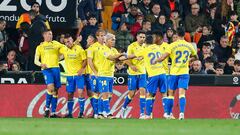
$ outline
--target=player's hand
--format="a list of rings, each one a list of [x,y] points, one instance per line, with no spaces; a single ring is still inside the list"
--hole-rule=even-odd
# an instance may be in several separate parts
[[[127,57],[123,55],[124,56],[119,57],[119,60],[122,61],[127,60]]]
[[[78,76],[81,76],[83,74],[83,70],[79,70],[78,72]]]
[[[130,66],[130,67],[134,72],[138,72],[138,70],[136,66]]]
[[[155,58],[152,63],[153,65],[157,64],[157,60]]]
[[[136,59],[140,61],[141,60],[143,60],[143,57],[137,57]]]
[[[41,68],[43,69],[47,69],[47,65],[45,64],[41,64]]]
[[[76,38],[76,42],[80,43],[82,40],[82,35],[80,35]]]

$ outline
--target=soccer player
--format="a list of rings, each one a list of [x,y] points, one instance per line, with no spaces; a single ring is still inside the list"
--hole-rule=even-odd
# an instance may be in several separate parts
[[[98,84],[99,90],[100,94],[101,92],[102,98],[101,96],[103,103],[103,113],[105,118],[114,118],[112,114],[110,114],[110,103],[109,96],[110,98],[110,93],[112,93],[113,84],[113,80],[115,68],[115,61],[120,59],[119,58],[124,55],[119,53],[118,52],[114,47],[115,43],[115,35],[108,33],[106,36],[105,41],[106,39],[106,45],[104,45],[103,49],[100,51],[99,60],[101,62],[102,66],[99,67],[98,72],[98,80],[99,86]]]
[[[160,57],[164,52],[164,51],[159,45],[153,44],[154,39],[152,35],[147,35],[146,42],[146,48],[143,50],[138,52],[135,56],[133,55],[128,56],[128,58],[141,57],[145,58],[144,59],[144,64],[147,71],[148,76],[147,83],[147,90],[146,109],[146,115],[145,119],[152,119],[152,111],[155,98],[158,87],[162,95],[163,100],[162,100],[164,108],[164,112],[167,105],[167,85],[166,72],[163,66],[163,64],[164,63],[160,62],[156,64],[153,64],[154,60]]]
[[[91,89],[91,80],[90,75],[93,73],[88,63],[87,66],[85,70],[84,79],[85,89],[86,87],[88,97],[89,97],[92,108],[94,107],[93,96],[94,95]],[[89,35],[87,39],[87,45],[85,50],[86,56],[87,54],[88,48],[96,42],[96,38],[95,35]]]
[[[56,118],[60,116],[56,115],[57,102],[58,94],[58,90],[61,86],[60,77],[59,58],[59,49],[62,49],[60,48],[65,47],[64,45],[56,41],[53,41],[52,38],[53,37],[52,32],[51,30],[45,30],[43,33],[44,42],[37,46],[36,51],[34,63],[38,66],[40,66],[42,70],[43,76],[44,74],[45,81],[47,85],[46,104],[45,112],[44,117],[49,117],[50,113],[50,104],[51,106],[51,118]],[[41,58],[41,62],[40,60]]]
[[[124,102],[122,109],[121,117],[124,118],[126,118],[125,114],[127,106],[132,100],[133,96],[134,97],[136,90],[140,89],[140,119],[144,119],[145,117],[145,105],[146,101],[145,96],[146,90],[145,92],[146,84],[146,71],[144,66],[144,62],[142,58],[140,57],[141,58],[137,58],[125,61],[127,62],[125,63],[129,66],[128,71],[129,76],[128,77],[128,94]],[[140,30],[137,34],[137,41],[132,43],[128,47],[127,55],[135,55],[140,51],[144,49],[144,44],[146,36],[145,32],[141,31]]]
[[[163,41],[163,35],[161,31],[154,31],[152,37],[153,35],[154,43],[160,47],[161,53],[162,54],[164,53],[169,46],[169,44]],[[164,109],[164,113],[163,117],[168,119],[170,116],[169,117],[170,113],[168,116],[168,109],[167,105],[168,101],[167,93],[162,93],[162,104]],[[165,70],[167,81],[169,77],[169,65],[168,67],[169,59],[167,58],[163,61],[162,60],[163,69]],[[154,105],[155,98],[154,96],[153,99],[153,103]],[[171,118],[174,118],[172,114],[171,113]],[[167,84],[167,88],[168,90],[168,86]]]
[[[103,49],[102,48],[104,43],[104,38],[106,34],[105,30],[99,29],[96,33],[97,42],[96,42],[89,47],[87,53],[87,61],[92,71],[91,75],[90,73],[91,83],[91,89],[93,93],[93,99],[94,107],[93,105],[94,114],[94,118],[103,117],[102,112],[103,114],[103,110],[101,110],[102,106],[102,101],[100,97],[99,99],[98,81],[97,83],[98,70],[102,65],[99,60],[99,51]]]
[[[169,86],[168,95],[169,93],[168,106],[168,110],[170,110],[170,114],[171,113],[174,101],[174,94],[177,88],[178,90],[179,88],[179,103],[180,109],[179,120],[180,120],[184,119],[184,115],[186,103],[186,99],[185,92],[188,88],[189,78],[190,80],[189,72],[189,68],[190,56],[195,57],[193,58],[198,59],[197,53],[195,49],[193,48],[192,44],[189,43],[184,40],[185,31],[183,28],[179,28],[178,27],[177,32],[179,39],[168,47],[166,51],[161,57],[154,61],[154,63],[157,63],[162,61],[168,57],[170,56],[170,57],[172,61],[172,65],[170,71]]]
[[[85,100],[83,93],[84,85],[84,78],[83,73],[85,69],[87,63],[86,58],[86,54],[82,47],[78,45],[73,43],[73,38],[68,34],[66,34],[65,39],[65,43],[66,47],[60,49],[60,53],[64,55],[65,62],[67,74],[67,77],[66,90],[68,94],[68,101],[67,106],[69,114],[65,117],[67,118],[71,118],[73,117],[72,114],[74,102],[73,97],[74,99],[74,93],[76,90],[77,87],[78,93],[78,99],[80,111],[78,117],[81,118],[83,117],[84,108]]]

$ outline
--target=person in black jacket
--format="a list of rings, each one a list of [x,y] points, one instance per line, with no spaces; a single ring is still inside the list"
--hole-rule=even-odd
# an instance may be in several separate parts
[[[39,67],[37,67],[34,63],[34,59],[36,47],[41,43],[43,39],[42,40],[42,35],[43,31],[47,30],[47,26],[45,25],[45,21],[42,17],[37,15],[36,12],[32,11],[30,11],[29,14],[31,18],[32,23],[29,30],[29,61],[28,70],[40,70]]]

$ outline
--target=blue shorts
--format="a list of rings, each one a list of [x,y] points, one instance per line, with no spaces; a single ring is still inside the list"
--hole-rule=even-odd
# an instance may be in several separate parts
[[[169,89],[169,85],[170,75],[166,75],[167,85],[167,91]]]
[[[162,93],[166,93],[167,91],[167,79],[165,74],[160,74],[162,75],[152,76],[154,77],[149,77],[147,83],[147,92],[151,94],[156,94],[158,88],[160,89],[158,90]]]
[[[108,92],[112,93],[113,87],[113,78],[111,77],[98,77],[98,81],[99,85],[98,83],[99,92],[102,93]]]
[[[61,87],[60,74],[60,68],[56,67],[58,68],[50,68],[42,70],[42,72],[44,76],[45,82],[47,85],[52,84],[54,84],[54,87],[58,89],[59,88]]]
[[[134,91],[140,88],[146,88],[146,74],[141,74],[143,75],[129,75],[128,78],[128,90],[133,91]]]
[[[66,91],[69,93],[73,93],[76,91],[76,87],[78,89],[82,89],[83,91],[84,87],[84,76],[82,75],[80,76],[67,76]]]
[[[91,75],[90,78],[90,83],[91,91],[95,93],[98,93],[99,92],[98,87],[98,78],[95,76]]]
[[[86,90],[91,90],[91,82],[90,75],[89,74],[85,74],[84,77],[84,84],[86,88]]]
[[[182,88],[186,90],[188,89],[188,86],[190,78],[189,74],[185,74],[183,75],[170,75],[169,80],[169,89],[171,90],[175,90],[179,88]]]

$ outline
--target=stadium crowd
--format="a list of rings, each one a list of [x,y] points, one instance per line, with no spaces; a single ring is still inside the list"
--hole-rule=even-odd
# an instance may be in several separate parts
[[[184,27],[186,31],[185,36],[185,40],[193,44],[198,51],[199,60],[193,61],[190,65],[190,74],[213,74],[220,75],[227,74],[240,75],[240,38],[238,14],[240,13],[240,0],[119,0],[113,3],[113,10],[111,18],[112,22],[112,30],[108,30],[116,35],[116,42],[115,46],[119,52],[125,52],[130,44],[136,40],[136,33],[140,30],[150,33],[156,30],[161,30],[164,36],[163,41],[169,44],[175,41],[177,28]],[[40,69],[34,65],[35,48],[42,42],[42,32],[47,29],[50,29],[51,24],[46,20],[45,16],[40,13],[40,3],[34,2],[31,7],[30,11],[22,14],[16,26],[18,33],[12,33],[8,31],[7,23],[4,19],[0,19],[0,70],[15,71],[36,71]],[[101,14],[102,10],[104,10],[100,0],[81,0],[78,7],[79,16],[81,23],[77,33],[75,35],[77,41],[80,42],[81,46],[85,49],[87,44],[86,40],[89,35],[95,35],[96,31],[102,27],[104,21]],[[116,72],[123,73],[127,73],[127,67],[122,63],[116,63]],[[64,44],[64,32],[56,36],[56,40]]]

